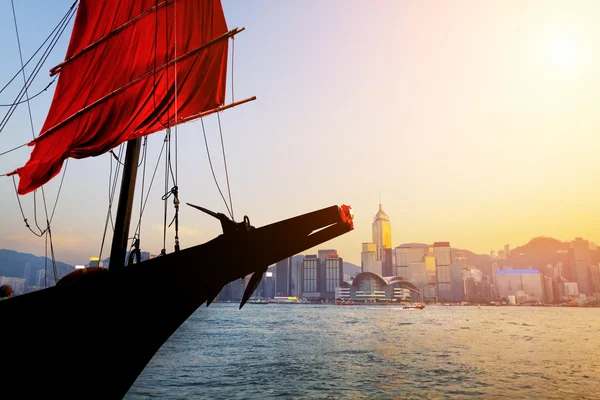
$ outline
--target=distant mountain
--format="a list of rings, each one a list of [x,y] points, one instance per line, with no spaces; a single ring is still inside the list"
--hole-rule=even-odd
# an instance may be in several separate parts
[[[348,274],[352,277],[356,275],[361,272],[361,267],[352,263],[343,261],[343,270],[344,274]]]
[[[36,284],[38,272],[41,270],[47,269],[48,278],[53,279],[53,271],[52,260],[45,257],[39,257],[31,254],[23,253],[11,250],[0,249],[0,276],[15,277],[23,278],[26,270],[26,266],[29,265],[29,274],[27,284],[32,286]],[[57,261],[56,264],[59,278],[74,270],[74,266]]]
[[[549,264],[554,265],[559,262],[568,263],[568,250],[571,245],[567,242],[563,242],[553,238],[547,237],[537,237],[532,239],[526,244],[513,249],[507,259],[497,261],[502,265],[509,265],[518,268],[528,268],[526,267],[542,268]]]

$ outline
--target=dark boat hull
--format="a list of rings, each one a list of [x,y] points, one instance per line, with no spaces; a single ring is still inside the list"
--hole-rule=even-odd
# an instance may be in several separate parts
[[[53,394],[61,398],[122,398],[158,349],[195,310],[205,302],[213,300],[225,284],[254,272],[351,230],[353,222],[345,219],[340,208],[334,206],[247,232],[221,235],[207,243],[117,270],[90,275],[46,289],[0,302],[1,341],[2,345],[0,376],[19,397],[40,398]]]

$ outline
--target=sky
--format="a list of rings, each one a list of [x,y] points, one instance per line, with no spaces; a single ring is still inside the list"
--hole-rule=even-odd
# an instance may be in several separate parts
[[[567,241],[579,237],[600,241],[599,185],[600,117],[600,1],[423,1],[267,0],[247,2],[226,0],[222,1],[229,28],[246,27],[235,39],[234,86],[236,100],[256,95],[258,100],[223,112],[221,118],[235,219],[248,215],[253,225],[259,226],[336,204],[351,204],[355,213],[355,230],[319,247],[335,249],[346,260],[360,265],[361,242],[371,242],[371,225],[380,200],[392,223],[392,243],[448,241],[455,247],[485,253],[509,243],[513,248],[539,235]],[[56,259],[73,264],[86,264],[90,257],[99,255],[108,204],[110,154],[97,157],[70,161],[52,224]],[[226,211],[210,171],[199,120],[178,128],[181,245],[185,248],[210,240],[221,232],[219,222],[183,204],[189,202],[222,212]],[[67,11],[72,1],[23,0],[15,3],[24,58],[28,58]],[[43,256],[45,241],[32,235],[24,226],[11,178],[0,177],[0,247]],[[142,222],[142,250],[158,253],[163,248],[163,171],[160,167]],[[10,1],[0,2],[0,88],[20,67]],[[0,136],[0,153],[32,139],[26,104],[21,105]],[[222,188],[226,187],[216,115],[204,118],[215,172]],[[32,87],[32,93],[41,90],[51,81],[46,72],[63,59],[70,35],[64,35]],[[43,124],[55,85],[31,102],[35,135]],[[29,157],[30,147],[0,157],[0,175],[23,165]],[[148,138],[148,178],[155,163],[164,137],[159,133]],[[55,178],[44,187],[49,209],[53,208],[61,178]],[[0,94],[0,104],[10,103],[19,87],[19,81]],[[34,221],[32,194],[21,198],[28,221]],[[38,221],[45,221],[41,193],[37,193]],[[173,250],[173,229],[168,229],[167,251]],[[231,68],[230,64],[227,102],[231,101]],[[139,196],[134,207],[134,219],[139,216]],[[110,245],[105,245],[102,256],[107,258]]]

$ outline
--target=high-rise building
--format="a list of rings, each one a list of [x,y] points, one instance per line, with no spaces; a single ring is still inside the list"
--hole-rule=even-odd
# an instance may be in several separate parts
[[[262,293],[260,297],[263,297],[268,299],[270,298],[274,298],[275,284],[273,273],[269,271],[267,271],[264,275],[262,281]]]
[[[335,289],[341,287],[343,280],[344,273],[343,272],[343,259],[337,254],[329,254],[324,263],[324,269],[325,277],[324,284],[323,297],[334,299],[335,297]]]
[[[394,276],[394,272],[393,251],[391,248],[384,248],[384,252],[383,254],[384,256],[382,262],[382,276],[387,276],[385,277]]]
[[[497,257],[495,250],[491,250],[490,253],[490,258],[493,260],[495,260]]]
[[[306,255],[304,258],[302,268],[302,297],[321,297],[321,279],[322,281],[321,264],[319,258],[315,255]]]
[[[453,298],[452,278],[451,269],[452,257],[450,243],[448,242],[435,242],[433,247],[435,255],[436,268],[437,272],[437,282],[438,298],[442,300],[452,300]]]
[[[318,250],[317,254],[320,262],[324,265],[324,264],[329,256],[333,254],[337,254],[337,250],[333,249],[325,249],[323,250]]]
[[[373,220],[372,229],[373,242],[376,246],[376,261],[384,261],[384,249],[391,249],[391,224],[388,216],[382,209],[382,205],[379,203],[379,209]]]
[[[275,270],[275,296],[291,296],[292,274],[292,256],[276,263]]]
[[[463,288],[462,271],[467,269],[467,260],[464,252],[456,252],[455,256],[450,267],[451,271],[452,279],[452,285],[453,301],[462,301],[464,296],[463,295]]]
[[[362,243],[361,262],[361,272],[371,272],[380,275],[383,273],[382,266],[382,262],[377,260],[377,245],[374,243]]]
[[[590,270],[591,292],[596,296],[600,295],[600,265],[591,265]]]
[[[580,294],[590,294],[590,288],[588,284],[591,264],[591,255],[589,243],[588,241],[581,238],[576,238],[570,245],[569,254],[568,279],[578,284],[578,289]]]
[[[506,257],[508,258],[510,255],[510,245],[508,244],[507,243],[504,247],[505,258]]]
[[[46,286],[45,275],[46,277],[46,272],[43,268],[42,270],[38,271],[37,277],[36,286],[40,287],[44,287]]]
[[[292,296],[302,297],[302,285],[303,281],[302,280],[303,260],[301,261],[297,261],[295,266],[293,266],[292,271]]]
[[[540,271],[536,269],[529,269],[525,270],[500,270],[496,272],[497,290],[500,297],[516,296],[519,302],[530,301],[536,301],[540,302],[544,301],[545,286]]]
[[[544,290],[545,302],[547,303],[551,303],[555,301],[555,296],[554,283],[552,277],[548,276],[544,276]]]

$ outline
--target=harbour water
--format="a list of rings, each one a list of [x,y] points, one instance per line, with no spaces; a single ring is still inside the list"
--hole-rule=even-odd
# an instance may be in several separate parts
[[[510,398],[600,399],[600,309],[594,308],[430,306],[422,310],[407,310],[386,306],[279,305],[247,305],[240,311],[237,304],[215,304],[200,309],[186,321],[153,358],[128,393],[125,399],[251,399],[292,398],[313,399]]]

